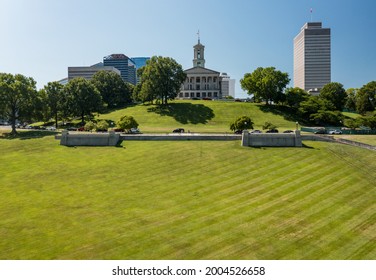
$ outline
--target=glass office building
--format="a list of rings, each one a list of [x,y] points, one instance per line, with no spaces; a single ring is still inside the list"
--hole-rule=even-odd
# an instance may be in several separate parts
[[[103,58],[103,65],[106,66],[112,66],[116,68],[120,71],[122,79],[127,82],[132,84],[135,85],[137,81],[136,70],[136,65],[134,61],[125,55],[123,54],[112,54]]]

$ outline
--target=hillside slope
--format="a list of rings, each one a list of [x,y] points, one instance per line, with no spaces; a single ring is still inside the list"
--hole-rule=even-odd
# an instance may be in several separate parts
[[[186,131],[197,132],[230,132],[229,124],[238,117],[244,115],[250,116],[254,124],[254,129],[261,129],[263,124],[268,121],[276,125],[280,130],[289,129],[294,129],[296,120],[293,116],[283,116],[274,110],[259,104],[239,102],[209,101],[194,100],[190,101],[176,101],[172,102],[166,107],[160,107],[156,105],[138,105],[132,106],[105,114],[99,116],[100,119],[104,119],[111,120],[115,122],[123,115],[130,115],[134,117],[140,125],[139,128],[144,132],[171,132],[172,128],[183,127]]]

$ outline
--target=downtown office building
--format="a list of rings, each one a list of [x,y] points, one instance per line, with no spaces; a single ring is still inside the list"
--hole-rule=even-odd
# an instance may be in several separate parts
[[[121,76],[124,81],[130,83],[134,85],[136,85],[137,81],[136,68],[136,64],[130,58],[123,54],[112,54],[103,58],[103,65],[106,66],[112,66],[119,70]]]
[[[298,87],[307,91],[313,94],[319,94],[319,93],[323,86],[331,82],[331,32],[330,28],[322,28],[322,22],[308,22],[302,27],[300,32],[294,39],[294,87]]]

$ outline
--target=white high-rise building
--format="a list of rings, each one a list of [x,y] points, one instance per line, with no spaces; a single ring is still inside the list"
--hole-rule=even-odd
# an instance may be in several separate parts
[[[222,81],[222,98],[225,98],[229,96],[235,98],[235,79],[231,79],[229,75],[226,74],[228,73],[221,73]]]
[[[323,86],[331,82],[331,32],[330,28],[322,28],[322,22],[308,22],[302,27],[300,32],[294,39],[294,87],[298,87],[314,94],[318,94]]]

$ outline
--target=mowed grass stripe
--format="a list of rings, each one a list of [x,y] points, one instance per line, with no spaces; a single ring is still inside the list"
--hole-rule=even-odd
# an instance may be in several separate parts
[[[367,205],[375,193],[370,192],[368,197],[360,192],[355,200],[350,194],[365,186],[369,190],[372,182],[357,168],[367,163],[370,169],[375,168],[375,163],[360,150],[345,146],[343,150],[335,151],[346,157],[348,152],[354,159],[355,165],[344,164],[340,161],[327,163],[332,154],[327,148],[338,149],[331,143],[307,143],[312,149],[255,149],[241,148],[236,142],[139,142],[125,143],[125,148],[112,149],[64,148],[45,138],[39,141],[27,140],[36,150],[38,145],[47,145],[36,162],[31,153],[23,163],[29,163],[13,173],[8,168],[9,176],[0,179],[0,189],[11,194],[9,203],[0,204],[0,215],[8,218],[0,221],[1,234],[5,236],[5,242],[0,242],[1,258],[13,258],[96,259],[161,259],[202,259],[297,258],[319,258],[337,256],[373,256],[375,248],[365,241],[375,239],[372,211],[362,211],[360,205]],[[348,221],[360,215],[365,224],[358,234],[346,234],[354,229]],[[317,238],[326,237],[331,250],[306,250],[317,245],[311,235]],[[328,225],[338,229],[354,246],[344,251],[342,242],[333,243],[339,235],[337,230],[328,230]],[[27,184],[28,178],[13,177],[23,170],[32,174],[35,185]],[[344,206],[355,202],[361,212],[351,211]],[[10,157],[15,161],[21,156],[15,153]],[[329,209],[339,205],[343,205],[334,212]],[[60,170],[64,162],[71,163]],[[12,177],[21,185],[9,181]],[[319,223],[329,219],[329,223]]]

